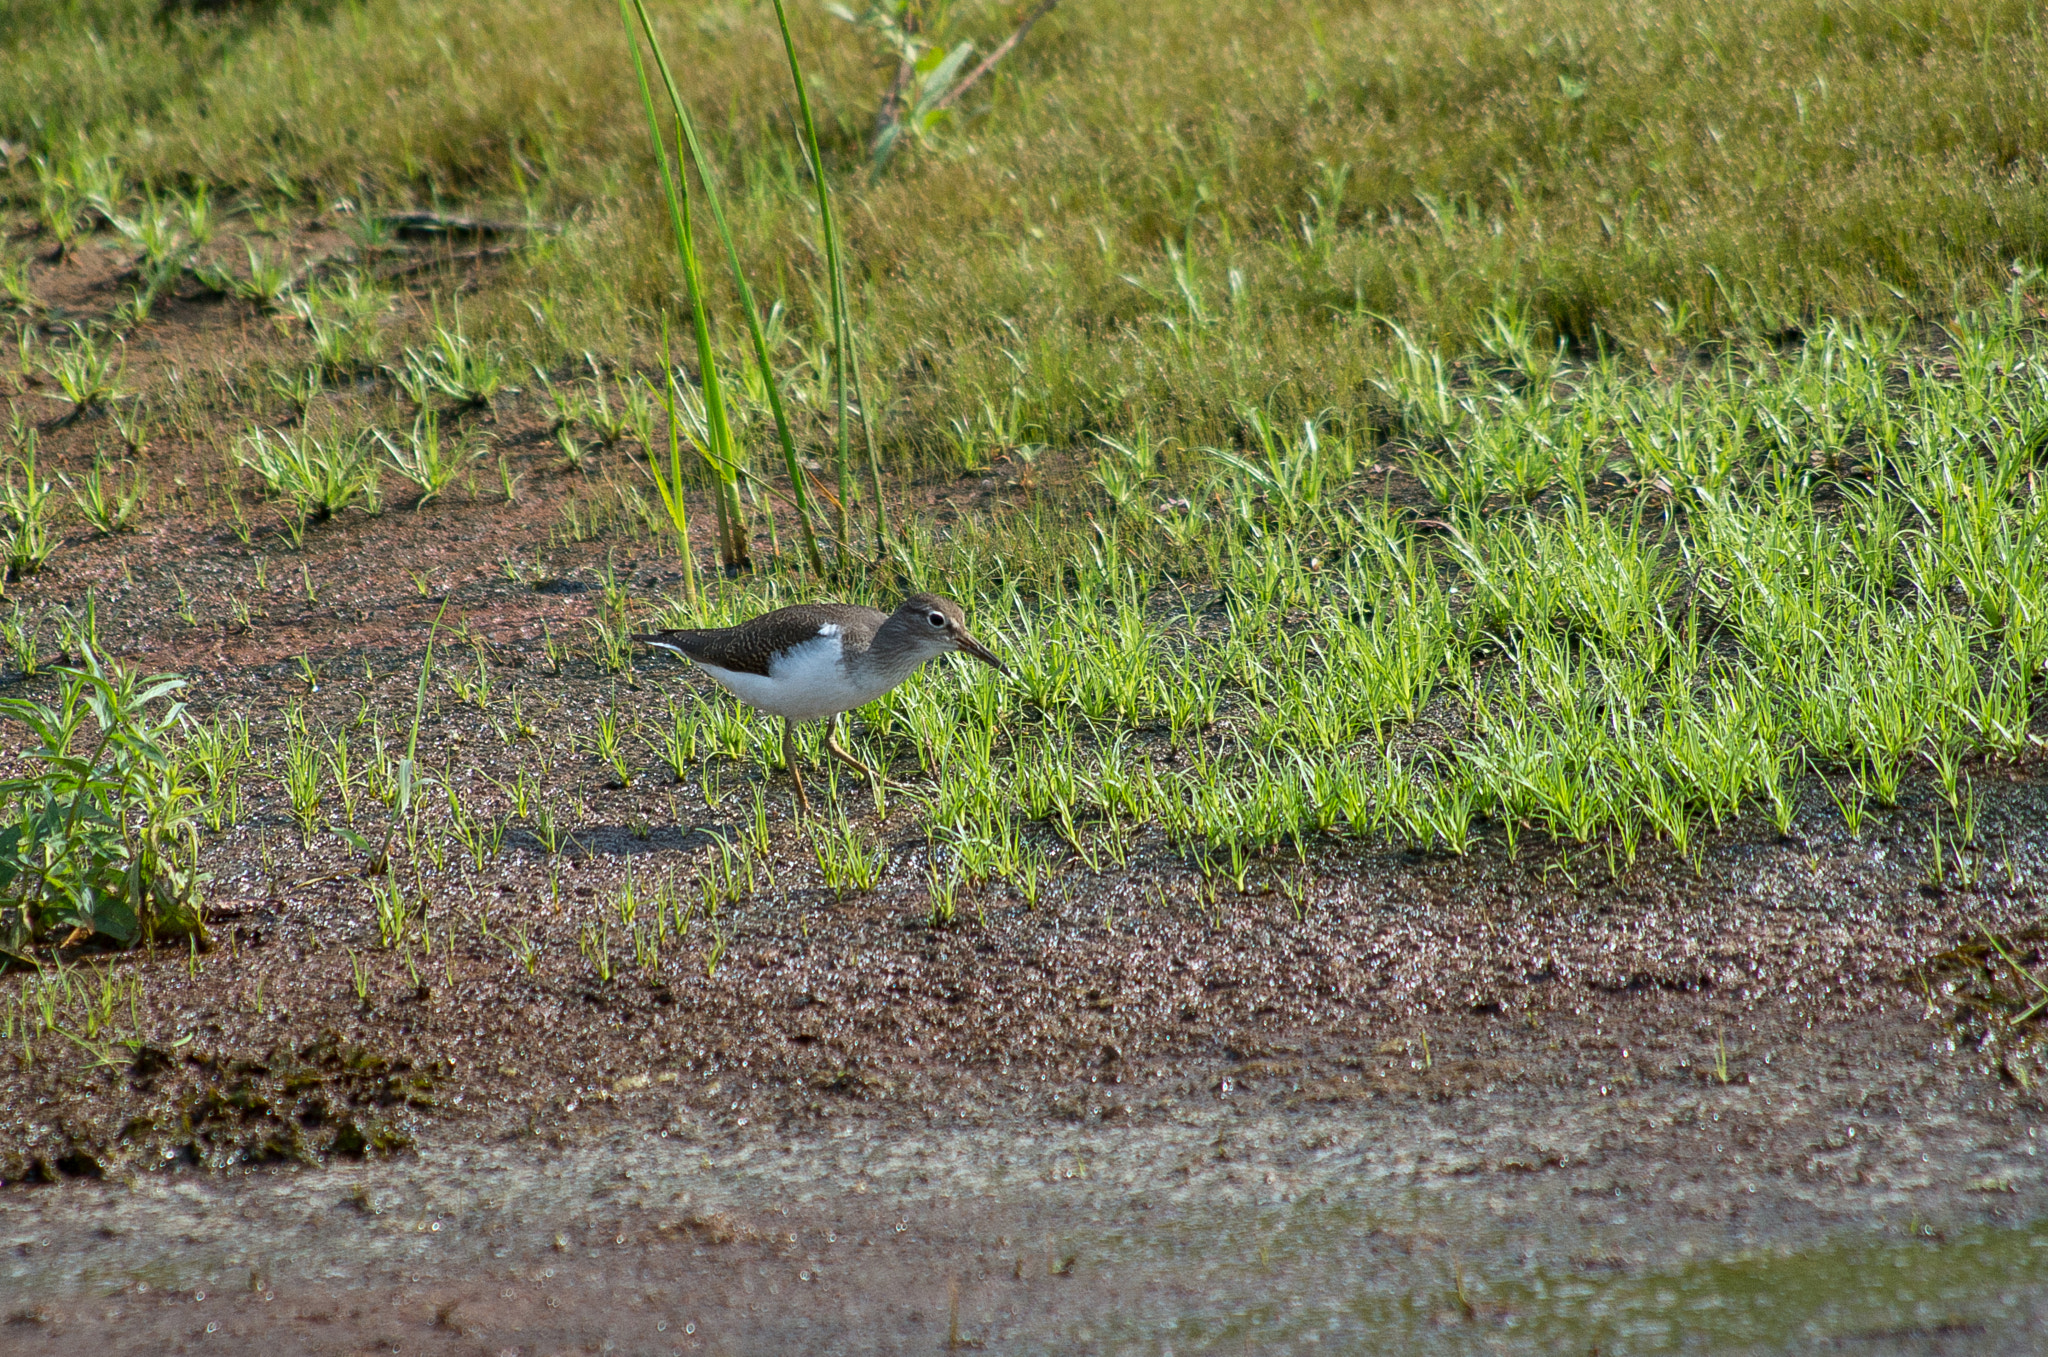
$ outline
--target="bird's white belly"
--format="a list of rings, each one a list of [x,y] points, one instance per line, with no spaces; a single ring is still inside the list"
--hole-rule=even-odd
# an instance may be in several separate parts
[[[743,701],[765,713],[798,721],[821,719],[864,705],[895,685],[885,682],[879,685],[857,683],[840,662],[840,643],[836,634],[823,635],[784,652],[771,664],[768,676],[731,671],[707,664],[699,664],[711,678]]]

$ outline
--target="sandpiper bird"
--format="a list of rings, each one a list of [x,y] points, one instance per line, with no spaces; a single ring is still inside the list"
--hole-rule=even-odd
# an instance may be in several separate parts
[[[875,773],[838,745],[834,731],[837,715],[873,700],[897,686],[931,658],[953,651],[965,652],[1008,675],[1007,667],[968,633],[961,607],[947,598],[921,593],[910,596],[891,614],[857,604],[823,603],[788,606],[728,628],[664,630],[632,638],[692,660],[720,685],[751,706],[784,720],[784,754],[804,813],[810,809],[796,759],[794,725],[801,721],[827,719],[826,748],[871,779]]]

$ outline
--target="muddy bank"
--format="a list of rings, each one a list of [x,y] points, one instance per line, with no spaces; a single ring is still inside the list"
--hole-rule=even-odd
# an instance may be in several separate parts
[[[1516,1053],[1517,1077],[1480,1080],[1464,1035],[1445,1035],[1410,1089],[1344,1097],[1270,1067],[1211,1082],[1151,1081],[1125,1090],[1138,1111],[1114,1123],[932,1107],[852,1115],[825,1126],[798,1115],[722,1116],[697,1088],[629,1091],[602,1125],[550,1127],[551,1137],[440,1135],[391,1160],[214,1175],[178,1172],[5,1189],[0,1201],[9,1351],[828,1352],[1035,1351],[1085,1353],[1392,1351],[2036,1351],[2048,1327],[2047,1192],[2039,1150],[2040,1102],[1950,1054],[1946,1029],[1906,1009],[1821,1021],[1785,1004],[1756,1006],[1739,1078],[1622,1078],[1618,1046],[1602,1079],[1586,1042],[1651,1040],[1689,1001],[1649,994],[1624,1024],[1559,1021]]]

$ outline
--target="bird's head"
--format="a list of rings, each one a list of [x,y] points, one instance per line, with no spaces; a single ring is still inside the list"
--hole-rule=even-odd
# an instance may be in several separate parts
[[[957,603],[938,595],[919,593],[906,598],[886,624],[931,656],[956,651],[973,656],[1007,676],[1010,671],[998,658],[974,639],[968,631],[962,611]]]

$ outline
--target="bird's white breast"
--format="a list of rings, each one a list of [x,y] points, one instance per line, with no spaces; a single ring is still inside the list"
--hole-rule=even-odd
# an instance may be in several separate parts
[[[894,683],[858,683],[842,662],[838,625],[826,624],[815,638],[784,651],[771,662],[768,676],[735,672],[707,664],[700,665],[714,680],[743,701],[765,713],[798,721],[817,720],[861,706],[886,692]]]

